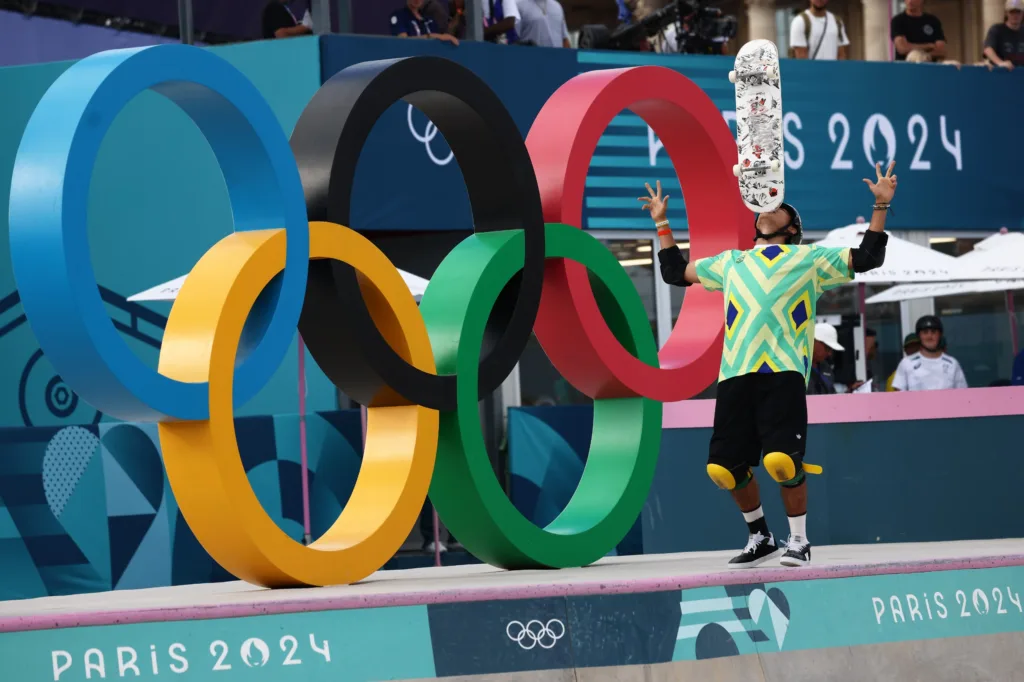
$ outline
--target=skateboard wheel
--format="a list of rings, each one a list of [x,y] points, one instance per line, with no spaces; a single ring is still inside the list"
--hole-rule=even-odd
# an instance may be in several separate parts
[[[781,169],[781,164],[779,160],[774,158],[771,162],[771,169],[773,172],[777,172]]]
[[[733,167],[733,172],[736,177],[739,177],[741,172],[741,168],[739,164],[735,164]]]
[[[735,70],[731,70],[728,75],[728,79],[731,83],[735,84],[736,82],[736,74]]]

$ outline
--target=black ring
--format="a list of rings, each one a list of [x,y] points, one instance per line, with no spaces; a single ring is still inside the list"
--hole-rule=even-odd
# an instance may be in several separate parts
[[[352,188],[359,156],[374,125],[389,107],[401,100],[416,107],[434,123],[449,145],[462,172],[472,208],[475,232],[521,229],[525,232],[524,269],[504,290],[488,321],[479,373],[479,396],[486,396],[498,388],[515,367],[527,345],[539,309],[543,285],[545,252],[543,211],[534,168],[520,130],[499,97],[472,71],[450,60],[427,56],[365,62],[346,68],[325,82],[302,112],[290,140],[300,173],[310,221],[329,221],[356,229],[350,224]],[[306,297],[298,329],[322,372],[350,397],[367,407],[412,402],[436,410],[456,409],[456,375],[431,375],[413,367],[392,349],[375,324],[362,296],[355,268],[331,259],[311,261]]]

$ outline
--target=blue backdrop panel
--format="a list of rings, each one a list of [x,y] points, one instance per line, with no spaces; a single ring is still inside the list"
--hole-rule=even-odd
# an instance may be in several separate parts
[[[1024,522],[1016,511],[1019,506],[1019,482],[1024,475],[1024,461],[1019,456],[1024,416],[811,425],[808,435],[808,461],[824,466],[824,475],[810,476],[808,534],[814,544],[856,544],[880,542],[927,542],[1022,537]],[[704,471],[711,428],[665,430],[655,479],[643,516],[644,553],[737,549],[744,544],[747,530],[732,501],[709,481]],[[769,526],[777,536],[788,536],[788,528],[777,485],[760,467],[756,469]]]
[[[352,227],[359,230],[470,230],[472,226],[468,197],[463,178],[447,144],[425,116],[408,104],[398,102],[390,108],[375,126],[361,155],[353,188]],[[321,76],[325,81],[346,67],[359,62],[417,55],[435,55],[456,61],[473,70],[499,95],[525,138],[534,119],[549,96],[575,73],[575,63],[572,51],[530,47],[495,50],[494,45],[463,42],[457,48],[435,41],[346,36],[328,36],[322,39]]]
[[[987,112],[1018,111],[1024,104],[1024,74],[1008,74],[980,68],[915,70],[912,65],[853,61],[821,62],[782,59],[783,106],[786,141],[786,200],[799,208],[806,229],[819,230],[842,226],[870,213],[871,196],[860,179],[872,176],[873,162],[896,159],[901,188],[886,228],[972,229],[996,230],[1003,226],[1024,228],[1015,160],[1024,150],[1023,139],[1006,140],[1002,131],[976,112],[982,101]],[[601,141],[589,174],[586,213],[589,228],[651,227],[636,208],[637,184],[673,172],[660,143],[637,116],[620,116]],[[674,68],[693,80],[715,101],[735,135],[735,90],[726,75],[733,67],[732,57],[662,55],[610,52],[578,52],[580,71],[652,64]],[[678,224],[686,216],[681,203],[669,212]],[[678,197],[678,181],[671,182]]]
[[[92,261],[106,306],[133,351],[154,368],[169,303],[130,304],[125,297],[186,273],[210,246],[232,230],[231,209],[224,180],[209,146],[189,118],[160,95],[147,91],[132,101],[116,119],[100,148],[90,185],[88,225]],[[79,403],[54,374],[25,320],[10,267],[8,232],[9,192],[13,163],[27,120],[47,88],[71,65],[71,61],[0,70],[0,92],[5,93],[0,128],[0,354],[0,426],[91,424],[101,418],[89,406]],[[319,41],[313,37],[211,48],[250,78],[268,102],[286,134],[290,133],[301,111],[320,85]],[[266,387],[238,412],[243,415],[296,412],[297,344],[293,341],[289,355]],[[309,409],[330,410],[337,406],[335,390],[308,356]]]
[[[515,507],[535,525],[545,526],[555,519],[568,503],[579,484],[589,451],[593,422],[593,407],[588,405],[571,406],[550,406],[514,408],[509,410],[508,429],[510,487],[509,496]],[[643,547],[641,522],[639,518],[613,553],[618,555],[641,554]]]
[[[976,113],[976,102],[984,102],[988,111],[1020,111],[1024,106],[1024,74],[993,72],[981,68],[913,69],[913,65],[863,62],[811,62],[786,59],[782,63],[787,159],[787,199],[799,207],[807,229],[820,230],[842,226],[869,212],[871,198],[860,179],[871,176],[874,161],[896,160],[902,189],[888,227],[895,229],[994,229],[1024,227],[1014,161],[1024,153],[1024,139],[1009,137]],[[501,96],[525,135],[545,100],[563,83],[582,71],[652,64],[673,68],[694,80],[715,102],[734,134],[735,94],[727,76],[734,59],[722,57],[528,48],[463,43],[457,48],[431,41],[395,41],[378,38],[335,36],[322,39],[324,78],[357,61],[430,53],[463,62],[476,72]],[[421,115],[403,104],[394,106],[376,128],[361,158],[353,215],[357,229],[443,230],[469,228],[469,207],[459,172],[443,140]],[[599,144],[588,178],[584,217],[588,228],[651,228],[637,206],[638,188],[660,177],[677,198],[680,192],[660,143],[642,120],[626,112],[614,120]],[[680,227],[685,221],[684,203],[676,202],[669,215]]]
[[[155,424],[102,423],[97,425],[0,429],[0,576],[0,600],[227,580],[231,577],[202,549],[181,516],[164,474]],[[236,427],[243,465],[262,505],[279,526],[297,541],[303,536],[298,416],[259,416],[237,419]],[[361,461],[362,427],[358,409],[312,414],[306,418],[312,535],[318,538],[333,522],[351,493]]]

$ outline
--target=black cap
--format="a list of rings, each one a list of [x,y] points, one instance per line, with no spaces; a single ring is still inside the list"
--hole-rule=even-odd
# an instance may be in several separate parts
[[[936,330],[942,333],[943,329],[943,326],[940,318],[934,315],[925,315],[918,320],[916,324],[916,331],[919,335],[922,330]]]

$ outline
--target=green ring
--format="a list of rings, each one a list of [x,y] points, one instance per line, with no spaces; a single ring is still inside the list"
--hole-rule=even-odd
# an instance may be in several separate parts
[[[477,368],[487,320],[502,290],[523,267],[524,237],[521,230],[473,234],[452,250],[435,273],[420,306],[428,330],[439,373],[458,373],[457,410],[441,413],[437,458],[429,496],[445,525],[474,556],[494,566],[506,568],[561,568],[587,565],[607,555],[628,532],[643,508],[654,474],[660,446],[662,403],[643,397],[595,400],[593,433],[588,458],[580,484],[564,511],[545,528],[536,527],[513,507],[494,474],[484,443],[480,424]],[[568,258],[585,265],[603,286],[596,287],[606,320],[624,346],[643,362],[658,367],[657,348],[643,303],[628,275],[610,251],[591,235],[569,225],[547,224],[546,229],[546,258]]]

